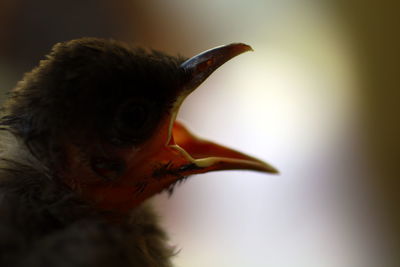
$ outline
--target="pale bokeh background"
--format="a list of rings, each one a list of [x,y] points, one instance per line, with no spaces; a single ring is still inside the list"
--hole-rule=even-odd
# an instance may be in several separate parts
[[[397,162],[399,142],[394,136],[398,131],[397,82],[394,72],[398,46],[394,45],[395,7],[359,1],[273,0],[133,1],[124,0],[110,1],[13,1],[1,0],[0,7],[0,82],[4,91],[10,89],[26,70],[30,70],[55,42],[86,36],[109,37],[137,43],[175,54],[190,56],[215,46],[235,42],[246,42],[256,50],[235,58],[212,75],[184,104],[179,117],[193,130],[203,136],[262,158],[278,168],[282,174],[274,176],[250,172],[218,172],[193,177],[177,189],[170,199],[166,195],[156,196],[155,201],[163,222],[170,234],[172,243],[182,250],[175,258],[176,266],[187,267],[213,266],[346,267],[397,266],[399,195]]]

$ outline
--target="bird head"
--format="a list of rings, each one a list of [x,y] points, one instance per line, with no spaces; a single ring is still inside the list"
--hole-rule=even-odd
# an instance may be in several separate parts
[[[160,52],[128,47],[124,44],[115,41],[90,38],[83,38],[55,45],[49,55],[18,84],[6,106],[7,115],[3,117],[3,121],[13,133],[24,141],[31,154],[50,170],[52,175],[100,209],[127,212],[155,194],[167,190],[171,190],[176,183],[191,175],[219,170],[244,169],[273,173],[277,172],[272,166],[258,159],[196,136],[175,118],[185,98],[199,86],[213,71],[232,58],[251,49],[248,45],[236,43],[212,49],[188,59],[169,56]]]

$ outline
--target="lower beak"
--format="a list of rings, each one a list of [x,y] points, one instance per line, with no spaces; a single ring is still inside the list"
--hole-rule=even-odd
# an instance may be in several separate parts
[[[182,123],[175,121],[172,130],[173,142],[172,147],[182,151],[182,155],[189,161],[188,163],[193,165],[192,170],[183,171],[184,175],[188,175],[212,171],[225,170],[250,170],[271,173],[279,173],[276,169],[270,165],[258,159],[224,146],[215,143],[198,137],[191,133]],[[170,158],[173,163],[177,159]]]

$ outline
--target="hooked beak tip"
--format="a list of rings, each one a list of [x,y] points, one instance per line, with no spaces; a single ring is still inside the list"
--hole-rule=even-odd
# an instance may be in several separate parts
[[[249,51],[253,52],[254,50],[251,46],[243,43],[233,43],[227,46],[232,46],[234,51],[235,50],[239,53],[237,54],[243,53]]]

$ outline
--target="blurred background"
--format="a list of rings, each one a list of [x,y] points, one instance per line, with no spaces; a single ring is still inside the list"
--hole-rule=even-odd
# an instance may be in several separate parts
[[[169,198],[165,195],[157,196],[154,201],[171,238],[171,243],[181,250],[174,260],[176,266],[185,267],[215,266],[344,267],[400,266],[400,199],[399,166],[400,152],[399,31],[398,7],[388,1],[300,0],[224,0],[180,1],[88,0],[84,1],[24,0],[0,0],[0,77],[1,99],[49,50],[54,43],[84,36],[113,38],[189,57],[212,47],[233,42],[244,42],[253,46],[255,52],[242,55],[229,62],[210,77],[184,104],[180,116],[192,130],[200,135],[254,155],[276,166],[282,173],[276,177],[252,172],[220,172],[192,177]]]

